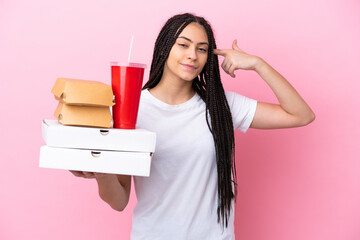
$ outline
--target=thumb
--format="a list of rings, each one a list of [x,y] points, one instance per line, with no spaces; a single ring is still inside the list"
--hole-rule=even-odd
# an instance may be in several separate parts
[[[237,41],[236,38],[233,42],[232,47],[233,50],[241,51],[242,53],[242,51],[237,45]]]

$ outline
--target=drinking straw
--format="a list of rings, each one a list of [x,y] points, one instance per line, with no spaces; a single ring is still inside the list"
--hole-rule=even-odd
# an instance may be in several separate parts
[[[130,63],[130,60],[132,48],[134,36],[132,34],[131,40],[129,52],[128,59],[128,63]]]

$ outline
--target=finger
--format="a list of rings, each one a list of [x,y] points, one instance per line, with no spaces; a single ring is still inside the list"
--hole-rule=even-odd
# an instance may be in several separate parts
[[[87,178],[95,178],[95,177],[94,173],[90,172],[83,171],[84,177]]]
[[[226,63],[227,62],[223,61],[221,66],[224,71],[227,72]]]
[[[236,69],[236,65],[232,65],[230,66],[228,72],[229,70],[229,75],[234,78],[235,78],[235,76],[234,72]]]
[[[232,49],[237,51],[244,52],[238,47],[237,43],[237,40],[235,39],[232,44]]]
[[[225,59],[224,62],[224,68],[225,72],[229,74],[229,69],[232,64],[230,60],[229,59]]]
[[[229,69],[229,63],[225,63],[222,67],[225,72],[225,73],[230,74]]]
[[[74,176],[78,177],[82,177],[83,176],[82,172],[79,171],[69,170]]]
[[[215,49],[214,48],[213,53],[217,55],[225,56],[227,52],[227,50],[223,49]]]

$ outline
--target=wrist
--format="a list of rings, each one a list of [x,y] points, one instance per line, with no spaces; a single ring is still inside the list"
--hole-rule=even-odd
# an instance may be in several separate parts
[[[95,178],[98,179],[106,178],[109,174],[103,173],[94,172]]]
[[[262,58],[258,57],[255,57],[256,61],[255,59],[255,62],[253,70],[257,72],[258,73],[259,73],[265,64],[265,62]]]
[[[116,175],[112,174],[99,173],[98,172],[95,176],[98,183],[98,184],[103,185],[107,185],[112,183],[113,182],[117,182],[117,178]]]

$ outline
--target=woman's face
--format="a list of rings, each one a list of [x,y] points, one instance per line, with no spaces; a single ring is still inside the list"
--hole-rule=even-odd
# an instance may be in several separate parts
[[[164,69],[164,73],[166,77],[176,78],[180,80],[191,81],[200,74],[207,60],[209,43],[208,42],[208,38],[205,30],[203,26],[197,23],[193,22],[186,26],[179,36],[176,40],[174,45],[173,45],[165,64]]]

